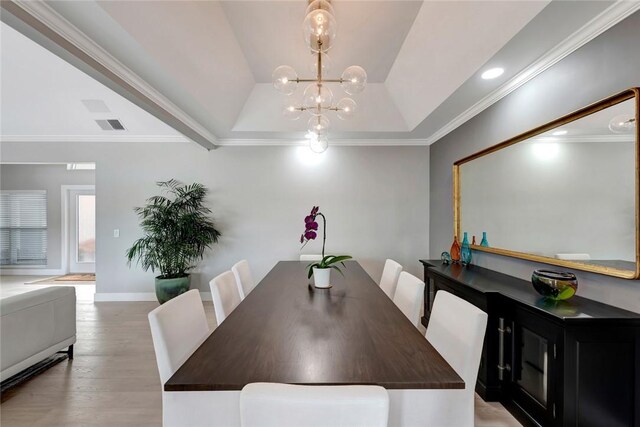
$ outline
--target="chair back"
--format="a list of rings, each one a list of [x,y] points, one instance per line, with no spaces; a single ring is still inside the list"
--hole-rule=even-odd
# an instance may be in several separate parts
[[[465,389],[474,390],[476,382],[487,323],[487,314],[468,302],[450,293],[440,290],[435,297],[426,333],[426,338],[451,366],[465,382]]]
[[[253,383],[245,386],[241,392],[240,399],[241,427],[281,427],[285,426],[308,427],[386,427],[388,422],[389,400],[387,391],[379,386],[307,386],[271,383]]]
[[[415,326],[418,327],[420,319],[420,315],[424,298],[424,290],[425,284],[421,280],[405,271],[400,273],[396,290],[394,296],[393,301],[396,305]]]
[[[184,293],[168,301],[148,314],[149,321],[158,368],[162,384],[164,384],[204,341],[210,333],[203,305],[201,300],[199,291],[194,289]]]
[[[247,260],[241,260],[232,266],[231,270],[233,273],[237,284],[241,299],[243,300],[255,287],[255,283]]]
[[[322,255],[320,254],[302,254],[304,255],[300,255],[300,261],[310,262],[317,261],[321,261],[322,259]]]
[[[215,313],[216,319],[218,327],[226,318],[237,306],[241,301],[239,290],[233,272],[227,271],[210,280],[210,286]]]
[[[384,267],[380,281],[380,286],[381,288],[389,298],[393,299],[395,294],[399,276],[403,269],[401,265],[395,261],[388,258],[385,263]]]

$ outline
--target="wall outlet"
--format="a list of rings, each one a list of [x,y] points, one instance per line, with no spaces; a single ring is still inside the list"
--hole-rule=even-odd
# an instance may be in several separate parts
[[[114,229],[113,232],[113,236],[114,238],[118,238],[120,234],[119,229]]]

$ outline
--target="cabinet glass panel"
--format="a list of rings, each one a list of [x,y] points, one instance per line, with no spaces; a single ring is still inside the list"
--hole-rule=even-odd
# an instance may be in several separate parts
[[[540,336],[525,328],[522,328],[521,355],[520,377],[517,382],[521,389],[545,407],[547,400],[548,370],[548,344],[547,340]]]

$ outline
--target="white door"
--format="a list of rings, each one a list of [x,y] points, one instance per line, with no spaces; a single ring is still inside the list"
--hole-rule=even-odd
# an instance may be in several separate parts
[[[96,235],[95,228],[95,220],[96,216],[95,203],[95,190],[69,190],[69,210],[68,214],[69,222],[68,226],[69,234],[69,252],[68,256],[70,273],[95,273],[95,239]]]

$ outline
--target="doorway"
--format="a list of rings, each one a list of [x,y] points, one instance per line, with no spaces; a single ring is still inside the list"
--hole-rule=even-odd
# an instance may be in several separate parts
[[[75,273],[95,273],[96,243],[96,206],[95,187],[91,188],[79,189],[68,189],[68,211],[67,216],[68,222],[67,226],[68,234],[68,272],[72,274]]]

